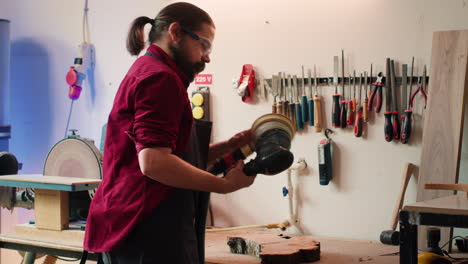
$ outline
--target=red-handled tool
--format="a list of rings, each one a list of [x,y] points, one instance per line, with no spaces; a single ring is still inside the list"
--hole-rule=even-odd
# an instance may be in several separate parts
[[[408,103],[412,94],[413,77],[414,63],[414,56],[412,59],[410,82],[409,86],[410,90],[409,94],[403,93],[404,97],[405,95],[404,102],[404,107],[405,111],[401,117],[402,119],[402,123],[401,136],[400,140],[403,144],[407,144],[409,141],[411,135],[412,125],[412,110]],[[404,66],[403,69],[403,78],[407,79],[406,78],[407,68],[406,70]]]
[[[391,72],[390,67],[390,60],[391,59],[387,58],[386,63],[386,77],[385,81],[386,91],[385,97],[386,95],[386,112],[384,113],[385,121],[384,126],[384,130],[385,140],[388,142],[392,141],[393,137],[392,111],[391,106],[391,78],[390,76]]]
[[[375,107],[375,112],[378,113],[381,111],[382,103],[382,93],[383,81],[382,83],[383,78],[383,74],[384,73],[380,72],[377,77],[377,81],[373,83],[374,88],[371,94],[368,102],[367,109],[368,111],[372,111],[372,108],[374,104],[374,100],[376,99],[377,101]]]
[[[353,90],[352,107],[352,112],[355,113],[357,109],[356,108],[357,101],[356,98],[356,80],[355,82],[356,76],[356,72],[354,69],[353,74]]]
[[[365,83],[364,88],[365,86],[365,98],[363,104],[363,118],[364,122],[368,122],[368,100],[369,102],[368,95],[368,84],[369,86],[369,92],[370,90],[370,85],[372,82],[372,63],[371,66],[371,74],[369,82],[367,72],[364,72]]]
[[[361,137],[363,132],[363,110],[364,108],[362,104],[361,103],[362,83],[362,73],[360,74],[359,85],[359,99],[356,106],[357,109],[354,127],[354,133],[356,137]]]
[[[390,72],[391,80],[392,102],[393,110],[392,115],[393,135],[393,139],[399,140],[400,138],[400,125],[399,114],[398,110],[396,88],[397,88],[395,74],[394,60],[391,60],[391,74]]]
[[[342,59],[341,57],[342,66],[341,71],[342,69],[342,92],[341,109],[340,118],[341,128],[346,128],[347,126],[347,103],[345,93],[345,85],[344,66],[344,52],[342,49]]]
[[[332,127],[337,128],[341,127],[341,121],[340,116],[341,112],[340,105],[340,94],[338,94],[338,73],[339,61],[338,63],[339,58],[338,56],[334,56],[334,75],[333,82],[335,86],[335,92],[332,97],[333,101],[332,108]]]
[[[353,126],[354,122],[354,114],[355,110],[353,110],[353,101],[351,98],[351,77],[349,77],[350,83],[349,87],[350,92],[350,96],[347,107],[348,108],[347,117],[346,121],[348,126]],[[353,81],[353,85],[355,85],[355,77],[354,75]],[[355,73],[354,74],[355,76]]]
[[[422,97],[423,95],[424,103],[424,108],[426,108],[427,102],[427,95],[424,89],[426,86],[426,80],[427,76],[426,69],[426,65],[424,65],[423,75],[422,82],[420,78],[419,84],[420,82],[420,84],[418,88],[411,97],[410,102],[410,106],[412,109],[413,105],[414,99],[418,93],[421,93]]]

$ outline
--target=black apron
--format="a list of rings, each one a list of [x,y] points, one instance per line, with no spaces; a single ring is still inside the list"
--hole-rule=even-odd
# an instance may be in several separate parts
[[[102,255],[104,263],[117,264],[203,264],[205,256],[205,227],[210,193],[176,188],[171,191],[170,196],[160,203],[152,215],[136,227],[130,234],[123,247],[111,252]],[[182,157],[185,161],[202,170],[206,169],[212,125],[210,121],[194,120],[188,151]],[[148,51],[146,55],[161,59]]]

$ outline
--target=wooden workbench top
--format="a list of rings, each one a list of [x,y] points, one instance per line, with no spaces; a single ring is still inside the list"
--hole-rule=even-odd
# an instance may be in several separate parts
[[[399,247],[395,246],[384,245],[379,242],[373,241],[340,239],[317,237],[311,237],[320,243],[321,259],[314,263],[323,264],[350,263],[381,264],[393,264],[399,262],[399,256],[380,256],[383,255],[399,252]],[[229,246],[227,245],[228,237],[242,236],[244,234],[252,232],[262,234],[268,233],[276,236],[279,234],[269,231],[229,231],[225,232],[206,233],[206,264],[261,264],[260,259],[251,256],[235,254],[230,253]]]
[[[415,203],[404,206],[403,210],[420,212],[431,213],[449,214],[464,215],[468,215],[468,198],[466,194],[462,193],[463,194],[452,195],[434,199]]]
[[[311,237],[320,243],[321,256],[319,261],[312,263],[324,264],[351,263],[374,264],[390,264],[399,263],[399,255],[381,256],[398,252],[400,247],[384,245],[379,242],[374,241],[356,240],[342,239],[318,237]],[[261,264],[260,259],[255,257],[230,253],[227,243],[227,238],[248,233],[270,234],[275,237],[279,234],[269,231],[231,231],[225,232],[206,233],[206,264]],[[0,235],[0,242],[8,242],[66,250],[80,252],[82,249],[82,241],[72,241],[75,239],[69,239],[47,238],[43,236],[37,238],[33,235],[17,234],[10,234],[6,235]]]
[[[6,175],[0,177],[0,186],[21,187],[42,189],[49,190],[74,191],[78,191],[89,190],[97,188],[102,179],[75,178],[71,177],[55,176],[46,176],[39,174],[19,174],[17,175]]]

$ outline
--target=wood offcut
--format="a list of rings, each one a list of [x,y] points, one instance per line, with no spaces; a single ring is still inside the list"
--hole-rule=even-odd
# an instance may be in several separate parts
[[[260,258],[262,264],[291,264],[308,263],[320,260],[320,243],[312,239],[308,236],[302,236],[286,235],[274,233],[243,233],[242,236],[234,237],[228,237],[228,243],[231,253],[248,255]]]

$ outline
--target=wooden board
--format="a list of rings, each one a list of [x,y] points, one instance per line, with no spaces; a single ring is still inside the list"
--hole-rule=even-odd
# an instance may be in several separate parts
[[[350,263],[383,264],[393,264],[399,262],[399,256],[391,254],[399,252],[399,248],[395,246],[383,245],[382,243],[374,241],[340,239],[319,237],[307,236],[311,239],[320,242],[320,260],[314,263],[323,264]],[[205,264],[261,264],[261,259],[251,256],[231,253],[228,244],[227,246],[228,237],[242,236],[249,233],[276,236],[279,234],[269,231],[260,231],[233,231],[210,233],[206,233],[206,246],[205,253],[206,257]]]
[[[75,178],[71,177],[53,176],[44,176],[40,174],[21,174],[19,175],[8,175],[0,177],[0,186],[4,186],[21,187],[43,189],[50,190],[73,191],[80,191],[89,190],[97,188],[102,179]]]
[[[468,30],[463,31],[453,31],[435,32],[433,36],[430,74],[428,103],[424,115],[422,150],[417,196],[417,202],[450,195],[455,192],[444,190],[424,190],[424,184],[428,182],[449,183],[457,183],[461,150],[461,140],[463,128],[465,97],[465,92],[468,88],[467,70],[468,64]],[[441,231],[441,241],[448,241],[450,230],[444,227]],[[420,229],[418,243],[424,246],[426,239],[424,229]]]
[[[71,223],[69,229],[60,231],[53,230],[39,229],[35,225],[29,224],[20,224],[15,226],[15,234],[33,239],[47,238],[52,240],[76,242],[79,243],[83,243],[84,239],[84,231],[78,227],[74,227]]]
[[[314,240],[309,236],[286,235],[270,233],[265,233],[245,232],[244,234],[229,237],[227,244],[229,245],[231,253],[251,255],[261,259],[262,263],[275,264],[297,264],[305,262],[313,262],[320,259],[320,243]]]
[[[27,236],[12,234],[0,234],[0,242],[6,242],[17,243],[26,245],[44,247],[53,249],[64,250],[74,251],[78,252],[82,252],[83,250],[82,246],[83,242],[70,241],[64,240],[57,240],[46,238],[32,238]]]
[[[468,184],[456,184],[438,183],[426,183],[425,185],[425,189],[440,190],[444,190],[463,191],[467,193],[468,196]]]
[[[415,211],[420,212],[447,214],[468,215],[468,199],[465,194],[459,194],[455,195],[446,196],[442,197],[431,200],[418,202],[413,204],[406,205],[403,210]]]

